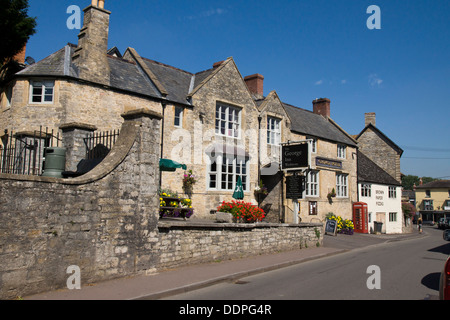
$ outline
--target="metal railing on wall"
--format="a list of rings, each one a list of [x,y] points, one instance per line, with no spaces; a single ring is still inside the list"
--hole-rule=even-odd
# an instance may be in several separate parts
[[[0,173],[23,175],[41,175],[43,171],[45,159],[45,149],[51,147],[59,147],[61,140],[58,132],[55,133],[54,130],[50,130],[47,128],[40,127],[40,129],[35,131],[14,133],[14,131],[9,132],[5,130],[4,135],[1,137],[2,145],[0,145]]]
[[[120,130],[110,130],[112,131],[96,132],[92,133],[87,136],[84,141],[86,148],[86,159],[89,160],[98,159],[102,159],[106,157],[114,145],[120,133]]]

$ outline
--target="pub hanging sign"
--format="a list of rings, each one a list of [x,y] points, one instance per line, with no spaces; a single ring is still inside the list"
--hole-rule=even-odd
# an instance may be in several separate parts
[[[311,160],[310,155],[310,143],[304,143],[300,144],[292,144],[282,145],[281,166],[282,170],[294,171],[299,170],[305,169],[310,167]]]

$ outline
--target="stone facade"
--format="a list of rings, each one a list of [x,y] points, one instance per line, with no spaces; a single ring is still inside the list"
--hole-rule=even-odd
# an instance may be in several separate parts
[[[373,113],[366,113],[366,128],[359,134],[357,138],[359,150],[363,153],[400,183],[401,183],[401,169],[400,160],[403,153],[403,150],[399,147],[376,127],[376,115]]]

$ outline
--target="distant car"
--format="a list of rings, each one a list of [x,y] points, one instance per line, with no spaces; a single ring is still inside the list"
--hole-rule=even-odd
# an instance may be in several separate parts
[[[440,300],[450,300],[450,257],[449,257],[446,262],[443,270],[442,271],[440,281]]]

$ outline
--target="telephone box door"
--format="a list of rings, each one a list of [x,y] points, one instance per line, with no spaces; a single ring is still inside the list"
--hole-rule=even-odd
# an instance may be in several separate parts
[[[366,203],[355,203],[353,206],[353,214],[354,232],[367,234],[369,233],[368,222],[368,207]]]

